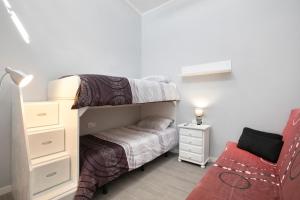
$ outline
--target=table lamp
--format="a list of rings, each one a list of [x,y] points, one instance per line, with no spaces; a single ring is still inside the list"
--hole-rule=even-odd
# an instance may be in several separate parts
[[[197,125],[201,125],[202,123],[202,118],[204,113],[202,108],[195,108],[195,113]]]

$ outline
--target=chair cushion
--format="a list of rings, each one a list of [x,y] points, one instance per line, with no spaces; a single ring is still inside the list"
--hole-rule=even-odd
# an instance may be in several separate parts
[[[188,197],[187,200],[255,200],[276,199],[280,199],[279,182],[276,172],[276,166],[269,162],[265,161],[250,153],[238,148],[235,143],[228,143],[228,144],[225,150],[214,165],[214,166],[210,168],[206,174]]]
[[[239,148],[247,151],[265,159],[274,163],[276,163],[280,154],[282,146],[283,146],[282,136],[280,135],[259,131],[252,129],[248,128],[244,128],[243,132],[239,140],[238,145]]]

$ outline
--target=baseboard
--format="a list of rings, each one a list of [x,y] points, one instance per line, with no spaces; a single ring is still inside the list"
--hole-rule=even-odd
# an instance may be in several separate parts
[[[219,158],[215,157],[210,157],[209,160],[209,162],[217,162],[215,161]]]
[[[11,185],[6,185],[8,186],[5,186],[1,188],[0,189],[0,196],[4,195],[5,194],[10,193],[12,189]]]

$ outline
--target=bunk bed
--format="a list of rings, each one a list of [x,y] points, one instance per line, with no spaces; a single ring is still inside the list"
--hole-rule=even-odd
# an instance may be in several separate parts
[[[78,138],[78,143],[72,146],[78,150],[72,150],[74,156],[73,164],[80,161],[77,180],[78,180],[78,189],[76,193],[75,199],[92,199],[95,190],[125,173],[138,168],[169,151],[178,144],[178,134],[176,128],[176,101],[180,100],[175,84],[167,82],[155,81],[140,79],[129,79],[125,78],[100,75],[86,75],[66,76],[50,82],[48,86],[48,99],[59,103],[60,107],[60,113],[62,119],[73,118],[78,120],[73,120],[71,125],[67,119],[63,123],[67,132]],[[140,123],[115,128],[107,130],[103,129],[92,133],[87,133],[79,128],[80,124],[80,118],[89,110],[98,109],[101,113],[101,109],[113,107],[113,108],[125,106],[138,106],[140,110]],[[164,128],[160,128],[151,127],[153,121],[165,120]],[[150,127],[143,126],[143,120],[150,120]]]
[[[86,74],[82,75],[66,76],[54,81],[50,82],[48,88],[48,95],[49,99],[64,100],[75,100],[72,108],[76,109],[101,106],[112,106],[132,104],[139,104],[155,102],[178,101],[179,97],[175,84],[171,82],[167,82],[153,81],[141,79],[129,79],[121,77],[117,77],[101,75]]]

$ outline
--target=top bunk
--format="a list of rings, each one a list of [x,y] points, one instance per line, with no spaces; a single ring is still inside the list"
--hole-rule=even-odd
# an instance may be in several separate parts
[[[48,85],[48,100],[73,100],[74,102],[72,109],[77,109],[95,107],[127,106],[134,105],[138,105],[148,103],[162,102],[179,101],[179,95],[175,84],[166,80],[159,80],[151,78],[139,79],[129,79],[121,77],[88,74],[86,75],[76,75],[64,77],[50,82]]]

